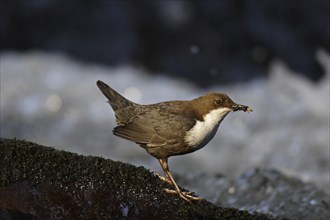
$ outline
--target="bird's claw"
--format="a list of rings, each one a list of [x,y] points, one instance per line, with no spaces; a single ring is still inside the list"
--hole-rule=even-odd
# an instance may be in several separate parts
[[[172,185],[171,181],[167,178],[163,176],[156,172],[153,172],[153,174],[159,178],[161,180],[167,183]]]
[[[165,192],[173,194],[177,194],[183,199],[189,202],[191,202],[191,200],[199,201],[204,199],[203,198],[195,196],[194,196],[192,192],[181,192],[181,191],[179,192],[175,190],[168,189],[164,189]]]

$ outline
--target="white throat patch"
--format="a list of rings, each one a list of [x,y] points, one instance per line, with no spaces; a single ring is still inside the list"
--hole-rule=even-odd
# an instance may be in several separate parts
[[[203,147],[212,139],[216,132],[218,128],[220,123],[224,118],[231,110],[230,108],[219,108],[221,109],[217,109],[213,110],[204,116],[204,121],[198,121],[198,119],[196,123],[192,128],[192,129],[188,131],[185,137],[185,140],[191,147],[192,145],[194,150],[197,150]]]

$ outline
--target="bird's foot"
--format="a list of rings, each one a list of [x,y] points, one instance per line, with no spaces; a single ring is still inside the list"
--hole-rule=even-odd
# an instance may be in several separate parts
[[[153,174],[159,178],[161,180],[167,183],[172,185],[172,182],[170,180],[156,172],[153,172]]]
[[[199,201],[204,199],[203,198],[195,196],[194,196],[192,192],[183,192],[175,190],[168,189],[164,189],[165,192],[173,194],[177,194],[183,199],[189,202],[191,202],[191,200]]]

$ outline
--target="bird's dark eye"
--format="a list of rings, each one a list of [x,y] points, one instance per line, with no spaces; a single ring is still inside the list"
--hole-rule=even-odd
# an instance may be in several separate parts
[[[215,102],[216,105],[218,105],[222,103],[222,99],[216,99]]]

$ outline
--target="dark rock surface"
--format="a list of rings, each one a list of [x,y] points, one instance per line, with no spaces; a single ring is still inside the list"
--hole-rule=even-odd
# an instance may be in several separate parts
[[[143,167],[138,167],[98,157],[87,157],[38,145],[30,142],[18,140],[0,139],[0,218],[5,219],[102,219],[108,218],[115,219],[129,218],[134,219],[270,219],[266,216],[261,214],[252,214],[232,208],[222,208],[205,201],[189,203],[176,196],[164,193],[162,189],[169,186]]]
[[[50,51],[61,51],[83,60],[114,65],[130,63],[140,65],[154,72],[168,73],[180,78],[186,78],[201,86],[247,80],[256,77],[264,77],[271,61],[275,59],[283,60],[292,70],[303,74],[311,79],[316,80],[322,78],[323,72],[315,58],[316,51],[320,48],[330,51],[329,39],[330,35],[329,23],[330,9],[330,2],[325,0],[303,1],[145,1],[141,2],[133,1],[86,1],[82,2],[56,0],[52,1],[1,1],[0,14],[1,25],[0,38],[0,49],[24,51],[34,49]]]

